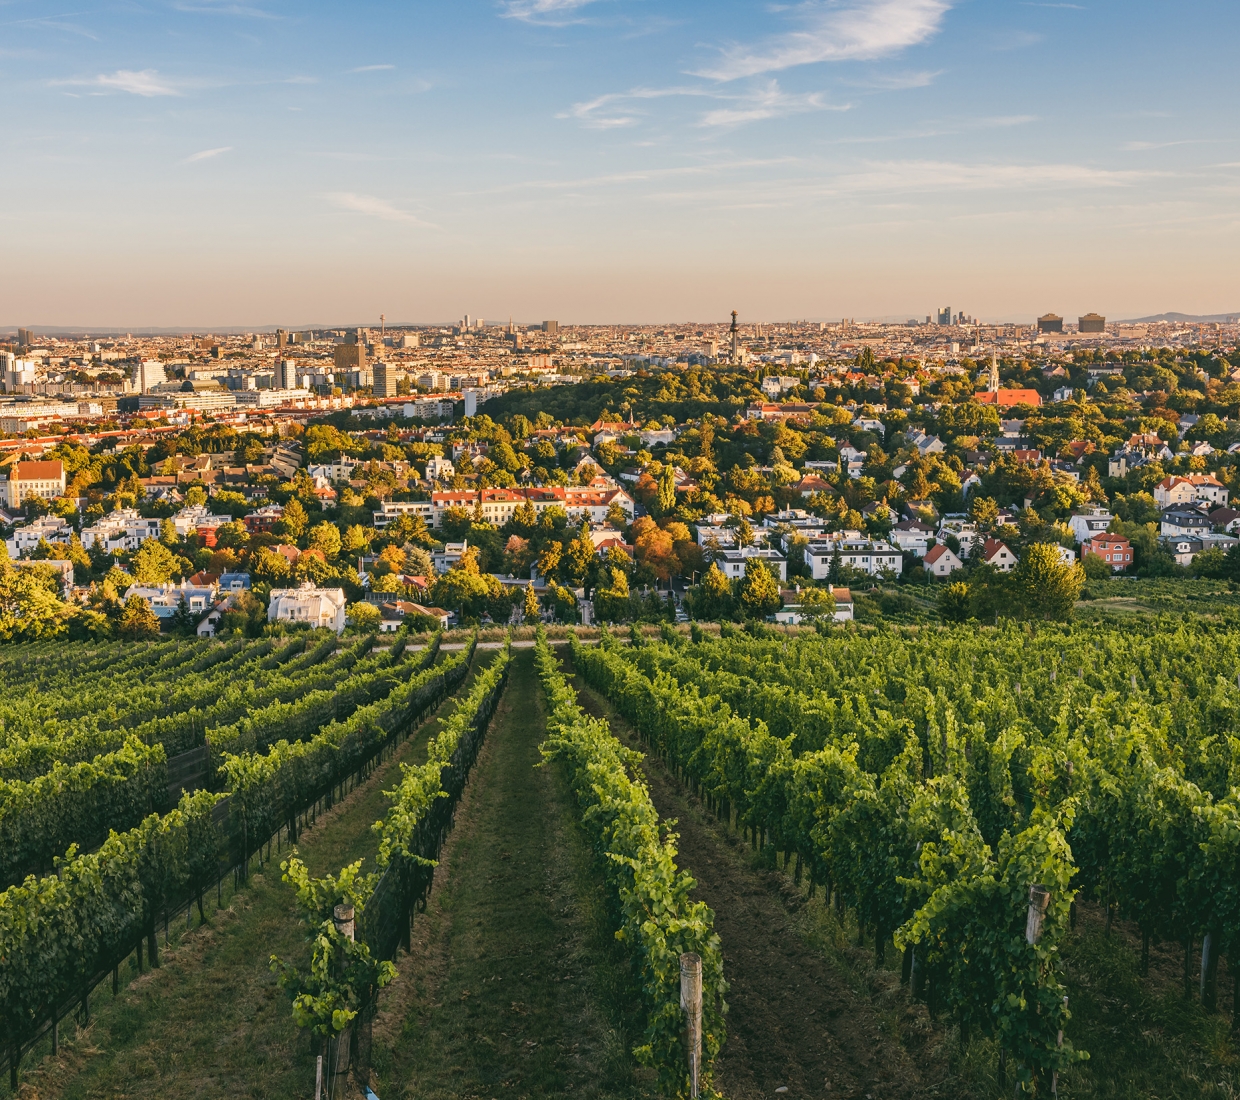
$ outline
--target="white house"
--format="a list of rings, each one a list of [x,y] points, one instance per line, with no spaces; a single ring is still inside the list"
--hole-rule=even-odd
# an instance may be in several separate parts
[[[896,547],[880,540],[860,539],[834,539],[818,542],[812,542],[805,549],[805,561],[811,568],[811,577],[816,580],[827,580],[832,561],[838,551],[841,563],[872,575],[888,570],[898,575],[902,572],[903,560],[902,552]]]
[[[775,622],[796,625],[815,616],[807,612],[801,602],[800,589],[795,593],[785,591],[781,594],[785,604],[774,614]],[[828,592],[834,597],[835,607],[830,616],[834,621],[850,621],[854,619],[854,603],[850,590],[844,587],[829,585]]]
[[[61,517],[49,514],[37,518],[29,524],[15,529],[12,538],[5,542],[10,558],[16,558],[35,549],[42,538],[50,542],[69,542],[72,535],[72,529]]]
[[[1154,493],[1155,501],[1160,508],[1193,501],[1205,501],[1218,505],[1227,505],[1230,492],[1211,474],[1189,474],[1182,476],[1167,476],[1155,486]]]
[[[911,552],[920,557],[924,557],[929,549],[929,541],[935,536],[934,528],[917,520],[907,519],[895,524],[891,531],[891,541],[905,552]]]
[[[787,581],[787,559],[774,550],[750,546],[737,550],[729,550],[717,555],[716,564],[730,579],[736,579],[744,576],[746,563],[752,559],[760,560],[781,581]]]
[[[456,471],[453,462],[444,457],[440,456],[432,456],[426,463],[426,478],[430,480],[448,479],[454,476]]]
[[[1015,554],[1001,541],[993,538],[986,540],[983,550],[983,561],[1004,573],[1010,572],[1015,566],[1017,561]]]
[[[937,577],[945,577],[962,568],[963,564],[957,556],[944,544],[938,544],[930,549],[924,556],[923,566],[926,571]]]
[[[333,629],[338,635],[345,629],[345,611],[346,599],[344,591],[339,588],[320,589],[307,582],[297,588],[285,589],[272,589],[267,616],[270,622],[308,623],[312,626]]]
[[[1076,541],[1080,544],[1086,543],[1096,535],[1107,531],[1113,519],[1112,513],[1105,508],[1091,507],[1081,513],[1073,514],[1070,518],[1069,523]]]
[[[213,530],[225,524],[232,522],[232,517],[228,515],[215,515],[204,505],[188,505],[172,516],[172,521],[179,537],[184,538],[202,528],[208,528]]]
[[[81,538],[84,547],[89,548],[98,545],[110,553],[120,550],[137,550],[146,539],[159,539],[161,522],[158,518],[148,519],[143,517],[134,509],[117,509],[82,531]]]
[[[447,573],[458,564],[468,549],[468,540],[457,543],[447,542],[442,550],[435,551],[432,555],[432,561],[437,573]]]
[[[125,590],[124,600],[136,595],[147,600],[156,616],[161,619],[169,619],[176,613],[183,599],[191,612],[197,616],[205,613],[215,602],[216,587],[193,585],[184,581],[177,583],[170,582],[160,585],[146,586],[134,584]]]
[[[963,514],[950,514],[943,517],[939,527],[938,536],[939,541],[944,541],[949,534],[958,540],[962,552],[967,555],[971,550],[974,544],[981,539],[981,535],[976,525]]]

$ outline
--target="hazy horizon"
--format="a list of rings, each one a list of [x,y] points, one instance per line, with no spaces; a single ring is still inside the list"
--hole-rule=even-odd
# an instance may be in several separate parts
[[[33,0],[0,0],[8,171],[0,183],[1,299],[7,324],[73,328],[254,329],[281,317],[554,318],[570,323],[675,323],[676,316],[757,320],[922,317],[945,305],[991,321],[1096,311],[1116,320],[1162,313],[1222,314],[1240,302],[1235,270],[1240,153],[1232,108],[1240,81],[1231,57],[1240,11],[1233,3],[979,3],[974,0],[810,0],[790,6],[740,0],[662,4],[649,0],[469,0],[451,5],[265,0],[161,0],[140,9],[87,0],[68,14],[46,15]]]

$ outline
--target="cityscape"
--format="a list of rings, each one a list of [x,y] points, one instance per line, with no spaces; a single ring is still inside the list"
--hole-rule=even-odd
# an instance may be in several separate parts
[[[0,8],[5,171],[0,180],[0,1099],[254,1097],[287,1100],[1233,1100],[1240,1091],[1240,284],[1236,276],[1240,7],[1211,1],[978,4],[949,0],[681,0],[482,0],[448,5],[197,0],[65,8],[8,0]]]

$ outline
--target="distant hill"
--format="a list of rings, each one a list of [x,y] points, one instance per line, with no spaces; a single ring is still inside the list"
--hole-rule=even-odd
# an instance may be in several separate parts
[[[1231,313],[1210,315],[1191,315],[1175,312],[1170,312],[1119,322],[1127,324],[1140,323],[1235,323],[1240,320],[1240,311]]]

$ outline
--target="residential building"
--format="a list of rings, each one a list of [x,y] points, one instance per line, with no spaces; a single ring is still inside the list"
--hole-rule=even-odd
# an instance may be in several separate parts
[[[895,546],[880,540],[843,538],[812,542],[805,549],[805,562],[811,569],[811,575],[814,580],[827,580],[831,564],[837,553],[842,564],[872,575],[888,571],[898,575],[903,571],[903,553]]]
[[[1015,555],[1001,540],[989,538],[985,542],[983,548],[983,561],[1001,572],[1006,573],[1010,572],[1018,562]]]
[[[435,551],[432,555],[432,561],[437,573],[446,573],[459,564],[468,549],[468,542],[466,540],[458,543],[447,542],[442,550]]]
[[[10,539],[6,540],[5,545],[11,558],[15,559],[31,552],[36,549],[40,541],[46,539],[47,543],[69,542],[74,531],[62,517],[48,514],[37,518],[27,525],[15,529]]]
[[[66,483],[63,463],[59,461],[23,461],[12,464],[8,469],[8,478],[4,485],[4,502],[8,508],[19,508],[24,500],[35,497],[47,500],[54,499],[64,494]]]
[[[1207,501],[1217,505],[1227,505],[1230,493],[1212,474],[1195,474],[1167,476],[1155,486],[1154,493],[1155,500],[1160,508],[1192,501]]]
[[[276,525],[280,523],[283,517],[283,506],[273,503],[262,507],[244,516],[242,521],[250,534],[272,534]]]
[[[1096,535],[1105,532],[1109,527],[1114,518],[1111,512],[1105,508],[1091,507],[1080,513],[1073,514],[1068,521],[1077,542],[1083,544]]]
[[[744,577],[746,564],[751,560],[759,560],[781,581],[787,581],[787,559],[774,550],[755,547],[743,547],[745,548],[724,551],[716,556],[716,564],[731,580]]]
[[[1195,536],[1179,535],[1160,538],[1161,544],[1169,550],[1177,564],[1187,567],[1199,554],[1212,549],[1217,549],[1225,553],[1240,543],[1240,539],[1230,535],[1205,532]]]
[[[1039,407],[1042,402],[1040,394],[1036,390],[1024,388],[1001,388],[995,391],[979,391],[974,393],[974,400],[984,404],[994,404],[1000,407],[1010,407],[1020,405]]]
[[[1240,528],[1240,511],[1227,507],[1216,509],[1209,514],[1210,521],[1213,526],[1227,533],[1235,534]]]
[[[441,456],[432,456],[426,463],[426,479],[431,480],[444,480],[452,478],[456,472],[453,461]]]
[[[781,595],[783,606],[774,614],[775,622],[794,625],[822,616],[806,612],[802,603],[803,594],[799,584],[795,590],[782,590]],[[835,607],[830,616],[834,621],[851,621],[854,617],[854,602],[850,590],[845,587],[828,585],[827,590],[834,597]]]
[[[955,537],[959,543],[961,553],[967,556],[975,543],[979,541],[982,537],[976,525],[964,514],[950,514],[943,517],[939,527],[938,536],[939,541],[944,541],[949,535]]]
[[[161,520],[144,518],[134,509],[117,509],[81,532],[81,540],[86,549],[98,545],[108,553],[138,549],[145,540],[159,538]]]
[[[373,392],[376,397],[387,398],[397,396],[397,382],[395,366],[378,360],[374,365],[373,372]]]
[[[962,568],[964,563],[945,545],[937,544],[926,552],[923,561],[923,568],[932,575],[938,577],[945,577]]]
[[[1203,501],[1169,506],[1160,515],[1160,536],[1190,536],[1209,532],[1213,526],[1209,513],[1209,507]]]
[[[890,540],[903,551],[913,553],[919,557],[924,557],[935,534],[935,528],[916,519],[906,519],[894,525],[890,535]]]
[[[179,583],[169,582],[162,585],[146,586],[135,584],[125,590],[124,600],[136,595],[146,600],[156,616],[162,620],[171,618],[184,600],[190,611],[196,615],[203,614],[213,606],[217,586],[208,584],[190,584],[187,580]]]
[[[282,589],[272,589],[267,616],[270,622],[307,623],[314,627],[333,629],[338,635],[345,629],[345,615],[346,599],[344,591],[339,588],[321,589],[307,582],[296,588]]]
[[[1112,566],[1112,572],[1120,572],[1133,564],[1133,552],[1130,542],[1126,537],[1114,534],[1100,533],[1083,543],[1081,549],[1082,562],[1089,555],[1095,555]]]
[[[913,429],[906,433],[906,438],[911,445],[915,446],[921,455],[926,455],[944,452],[945,446],[939,437],[927,434],[919,429]]]
[[[184,538],[193,533],[214,543],[214,533],[217,528],[233,521],[230,515],[213,515],[206,505],[186,505],[171,518],[179,537]]]

